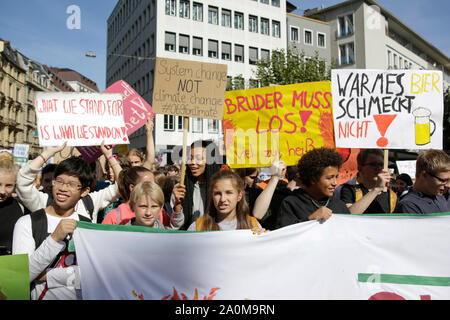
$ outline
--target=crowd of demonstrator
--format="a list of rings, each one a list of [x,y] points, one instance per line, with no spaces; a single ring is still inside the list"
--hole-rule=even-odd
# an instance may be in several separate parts
[[[337,180],[344,159],[337,150],[326,148],[314,149],[300,158],[297,165],[287,167],[278,156],[269,168],[270,178],[260,182],[260,168],[231,169],[225,164],[211,163],[207,151],[220,152],[212,141],[197,141],[190,145],[184,182],[180,184],[180,166],[175,164],[155,169],[154,145],[148,143],[145,157],[134,148],[124,156],[113,155],[111,148],[102,144],[101,149],[106,163],[104,172],[98,161],[90,164],[81,157],[72,157],[55,164],[44,164],[66,146],[49,147],[18,170],[10,153],[0,151],[0,242],[1,254],[28,254],[32,299],[81,299],[80,272],[75,259],[69,259],[68,240],[80,221],[191,231],[209,231],[249,229],[258,234],[309,220],[327,221],[333,213],[362,214],[384,213],[411,214],[428,214],[450,212],[450,157],[446,152],[432,149],[420,152],[416,162],[416,175],[413,179],[405,173],[395,176],[383,170],[383,152],[373,149],[361,150],[357,158],[358,172],[355,177],[338,187]],[[147,125],[147,139],[153,141],[151,119]]]

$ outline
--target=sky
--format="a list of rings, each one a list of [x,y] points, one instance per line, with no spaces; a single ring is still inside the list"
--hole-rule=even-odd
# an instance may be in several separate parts
[[[105,89],[106,69],[106,54],[107,20],[118,0],[0,0],[0,38],[10,40],[13,47],[20,50],[27,57],[52,67],[65,67],[73,69],[96,82],[101,92]],[[445,54],[450,57],[450,38],[448,34],[448,21],[450,10],[450,0],[378,0],[379,4],[396,16],[413,30]],[[293,13],[302,15],[305,9],[323,6],[328,7],[343,1],[341,0],[290,0],[299,9]],[[66,12],[71,5],[77,5],[80,9],[80,29],[68,29],[67,22],[73,15],[73,11]],[[89,51],[96,53],[96,58],[89,58],[84,55]]]

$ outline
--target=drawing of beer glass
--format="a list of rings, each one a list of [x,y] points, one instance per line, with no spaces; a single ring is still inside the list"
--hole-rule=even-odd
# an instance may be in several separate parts
[[[436,128],[435,122],[430,119],[431,111],[425,108],[420,107],[420,108],[415,109],[412,113],[414,117],[415,121],[415,141],[416,145],[424,145],[430,143],[430,138],[433,134]],[[432,132],[430,134],[430,122],[432,122],[434,127]]]

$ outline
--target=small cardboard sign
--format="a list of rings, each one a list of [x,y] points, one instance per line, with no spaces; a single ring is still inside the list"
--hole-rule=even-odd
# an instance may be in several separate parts
[[[153,113],[166,114],[196,118],[202,118],[215,119],[219,120],[223,118],[223,110],[227,78],[227,65],[163,58],[156,58],[153,98]]]
[[[53,146],[62,145],[66,140],[68,146],[85,146],[100,145],[104,140],[106,144],[124,144],[129,143],[124,120],[123,104],[122,95],[118,94],[84,93],[36,92],[35,107],[37,115],[37,120],[40,146]]]

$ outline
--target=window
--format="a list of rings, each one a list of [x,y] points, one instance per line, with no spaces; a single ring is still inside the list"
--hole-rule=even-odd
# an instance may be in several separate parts
[[[397,69],[398,67],[398,59],[397,54],[394,53],[393,55],[394,59],[394,69]]]
[[[166,0],[166,4],[165,11],[166,15],[169,15],[176,16],[176,0]]]
[[[353,14],[349,14],[349,15],[338,17],[338,24],[337,37],[341,37],[353,34],[354,33],[353,22]]]
[[[174,131],[174,120],[175,120],[173,115],[164,115],[164,131]]]
[[[323,33],[319,33],[318,31],[317,36],[317,46],[321,48],[325,48],[326,46],[326,38],[325,40],[326,35]]]
[[[254,65],[256,65],[258,58],[258,49],[254,47],[249,47],[249,64]]]
[[[237,29],[243,30],[244,28],[244,17],[243,13],[239,12],[235,12],[234,15],[234,28]]]
[[[392,53],[389,49],[388,51],[388,68],[391,68],[392,66]]]
[[[193,37],[193,55],[200,56],[204,55],[203,54],[203,53],[202,46],[203,48],[202,38],[198,37]]]
[[[281,22],[277,21],[272,20],[272,36],[275,37],[279,38],[281,37],[280,30],[280,23]]]
[[[201,118],[193,118],[192,121],[192,132],[196,133],[200,133],[203,132],[203,119]]]
[[[354,55],[354,43],[352,42],[350,43],[344,44],[339,46],[339,65],[355,64],[353,63],[355,62]]]
[[[180,34],[179,37],[179,53],[188,54],[189,54],[189,37],[188,35],[184,35]]]
[[[260,0],[261,3],[269,4],[269,0]]]
[[[291,27],[290,38],[291,41],[295,41],[298,42],[299,40],[299,32],[298,28],[294,27]]]
[[[208,57],[213,58],[218,58],[218,41],[209,39],[208,42]]]
[[[231,43],[226,42],[222,42],[221,46],[222,54],[222,56],[221,54],[223,60],[231,60]]]
[[[258,80],[253,79],[249,79],[249,88],[258,88],[259,86],[259,84]]]
[[[222,26],[227,27],[231,27],[231,11],[229,10],[222,9],[221,14],[221,16]]]
[[[268,35],[269,35],[269,19],[263,18],[261,18],[261,34]]]
[[[184,127],[184,121],[183,116],[177,116],[177,127],[178,131],[183,131]]]
[[[312,45],[312,31],[310,30],[306,30],[305,28],[304,33],[304,42],[305,44]]]
[[[218,120],[210,119],[208,119],[208,132],[211,133],[218,133],[218,128],[219,124]]]
[[[202,22],[203,20],[203,4],[194,2],[193,5],[193,15],[192,13],[193,20]]]
[[[255,16],[249,16],[249,32],[253,32],[257,33],[258,31],[258,18]]]
[[[165,50],[174,52],[175,51],[176,39],[176,34],[171,32],[165,32]]]
[[[218,25],[218,8],[216,7],[209,6],[208,9],[208,23]]]
[[[261,60],[265,60],[270,59],[270,50],[262,49],[261,50]]]
[[[179,17],[184,18],[190,19],[190,1],[186,0],[180,0]]]
[[[399,62],[398,69],[402,69],[403,67],[403,61],[402,57],[399,57]]]
[[[273,6],[280,7],[280,0],[273,0],[271,1],[272,5]]]
[[[237,62],[244,62],[244,46],[242,45],[235,44],[235,48],[234,53],[235,59],[233,59]]]

